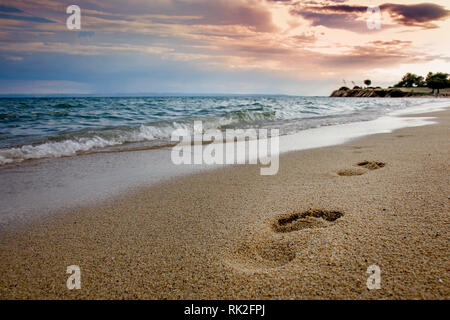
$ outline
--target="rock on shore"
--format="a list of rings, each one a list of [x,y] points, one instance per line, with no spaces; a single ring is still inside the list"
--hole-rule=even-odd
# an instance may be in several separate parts
[[[342,89],[336,90],[332,92],[331,97],[403,97],[422,96],[426,96],[430,94],[416,92],[405,92],[399,89],[393,88],[384,89],[378,88],[369,88],[365,89]]]

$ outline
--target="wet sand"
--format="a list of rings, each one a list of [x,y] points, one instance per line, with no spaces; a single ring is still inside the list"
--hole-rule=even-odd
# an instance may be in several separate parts
[[[387,134],[379,134],[354,140],[343,145],[288,153],[281,156],[279,173],[274,176],[260,176],[259,166],[235,166],[178,178],[121,195],[94,206],[81,207],[31,223],[13,231],[2,231],[0,238],[0,298],[5,299],[108,299],[112,298],[139,299],[441,299],[450,298],[449,280],[450,168],[450,110],[426,115],[439,117],[436,125],[403,129]],[[81,267],[81,290],[68,290],[66,269],[70,264]],[[375,264],[381,268],[381,290],[369,290],[366,285],[368,267]]]

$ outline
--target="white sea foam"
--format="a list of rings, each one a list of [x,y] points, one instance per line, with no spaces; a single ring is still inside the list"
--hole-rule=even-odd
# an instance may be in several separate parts
[[[193,123],[172,122],[171,124],[158,127],[142,125],[136,129],[119,129],[108,132],[104,132],[103,136],[99,135],[95,135],[88,137],[75,137],[60,141],[51,141],[34,145],[25,145],[20,147],[6,148],[0,149],[0,165],[32,159],[49,158],[54,158],[66,156],[73,156],[78,153],[90,151],[107,147],[122,145],[126,143],[140,142],[169,139],[173,131],[177,129],[182,129],[189,133],[194,133]],[[209,130],[213,129],[217,129],[235,122],[235,120],[222,118],[211,118],[206,124],[205,129]]]
[[[149,141],[160,138],[168,137],[173,128],[159,128],[146,126],[142,126],[137,130],[126,132],[127,131],[120,132],[116,135],[108,138],[99,136],[85,137],[69,139],[61,141],[52,141],[36,145],[25,145],[20,147],[0,149],[0,164],[6,164],[14,162],[20,162],[24,160],[35,159],[50,157],[72,156],[78,153],[106,147],[120,145],[129,142],[136,142]]]

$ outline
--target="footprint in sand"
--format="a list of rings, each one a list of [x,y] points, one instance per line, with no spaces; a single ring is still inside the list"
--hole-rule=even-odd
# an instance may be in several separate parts
[[[344,169],[337,171],[337,173],[340,176],[353,176],[362,175],[367,172],[365,171],[367,170],[359,169]]]
[[[356,164],[356,166],[360,167],[361,168],[342,169],[336,172],[339,176],[356,176],[365,174],[368,170],[374,170],[379,169],[385,167],[386,164],[384,162],[376,161],[369,161],[365,160]]]
[[[251,236],[241,243],[228,253],[224,260],[227,265],[240,272],[259,272],[282,267],[297,258],[298,250],[295,239],[288,240],[280,237],[279,233],[284,233],[296,231],[308,228],[321,228],[330,226],[338,219],[344,215],[339,211],[332,211],[311,209],[303,212],[298,212],[287,215],[280,216],[274,221],[267,225],[270,228],[263,228],[260,233]]]
[[[291,232],[300,230],[308,228],[316,228],[327,227],[333,222],[340,218],[344,215],[341,211],[333,211],[313,209],[308,210],[303,212],[295,212],[291,214],[278,217],[272,224],[272,229],[276,232],[280,233]]]
[[[296,252],[293,245],[291,243],[277,239],[271,238],[262,238],[258,239],[248,239],[238,245],[235,249],[228,253],[226,258],[224,261],[227,265],[237,270],[247,272],[257,272],[284,266],[296,258]]]
[[[370,170],[374,170],[379,169],[385,167],[386,164],[384,162],[374,161],[368,161],[367,160],[357,163],[358,166],[363,167]]]
[[[401,134],[395,136],[399,138],[409,137],[413,137],[413,135]]]

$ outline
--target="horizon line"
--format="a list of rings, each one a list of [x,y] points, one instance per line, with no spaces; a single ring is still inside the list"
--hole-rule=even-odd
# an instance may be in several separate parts
[[[278,96],[293,97],[328,97],[325,95],[295,95],[291,94],[271,93],[266,94],[258,93],[176,93],[178,92],[172,93],[163,92],[159,93],[158,92],[154,93],[47,93],[43,94],[31,93],[30,94],[24,93],[14,93],[0,94],[0,98],[19,98],[23,97],[30,98],[49,97],[47,98],[56,97],[54,98],[61,97],[130,97],[166,97],[170,96],[174,97],[179,96],[179,97],[196,96],[200,97],[215,96],[217,97],[222,96],[239,96],[243,97],[245,96],[274,97]]]

